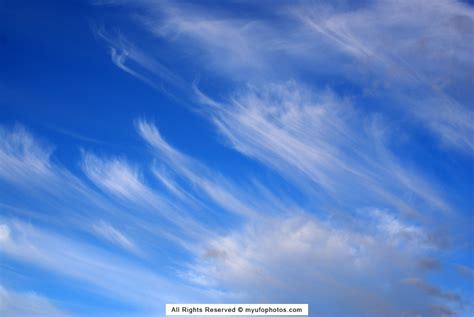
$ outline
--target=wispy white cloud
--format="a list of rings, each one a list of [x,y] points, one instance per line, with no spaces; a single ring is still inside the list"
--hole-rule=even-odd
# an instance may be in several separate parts
[[[197,44],[206,53],[206,62],[213,68],[218,68],[223,71],[240,76],[244,71],[267,68],[267,64],[264,60],[264,52],[272,49],[272,43],[268,43],[267,33],[272,31],[265,25],[255,20],[216,16],[197,6],[179,6],[169,3],[155,12],[165,17],[163,21],[157,20],[154,15],[149,18],[145,17],[143,22],[156,36],[171,38],[175,41]]]
[[[175,90],[179,90],[184,94],[189,85],[176,74],[154,58],[150,57],[145,51],[139,48],[119,33],[114,35],[106,31],[104,27],[93,26],[94,33],[109,45],[110,53],[112,61],[117,67],[136,78],[142,81],[152,87],[176,99],[176,97],[170,94],[166,86],[170,86]]]
[[[244,200],[238,198],[239,194],[244,194],[223,177],[207,168],[205,165],[183,154],[169,145],[162,137],[158,130],[154,125],[144,121],[136,121],[137,130],[140,134],[152,147],[156,152],[156,157],[160,159],[177,173],[183,176],[198,188],[207,196],[220,205],[228,210],[244,216],[253,216],[256,214],[252,207],[245,204]]]
[[[117,155],[101,156],[83,150],[81,166],[87,181],[56,163],[52,151],[21,127],[0,130],[0,185],[17,194],[27,193],[31,204],[48,212],[40,217],[50,219],[48,230],[6,217],[0,227],[1,256],[14,258],[126,302],[153,308],[165,301],[185,301],[204,297],[240,301],[308,301],[318,308],[317,313],[333,315],[449,315],[462,309],[462,296],[429,282],[428,274],[443,274],[439,246],[430,236],[458,210],[435,177],[425,173],[421,165],[399,155],[392,141],[403,142],[397,134],[400,129],[408,133],[416,121],[447,145],[443,152],[456,148],[467,153],[473,153],[473,115],[470,106],[473,62],[471,57],[474,14],[472,8],[459,2],[442,0],[435,3],[427,1],[388,1],[336,6],[331,3],[280,3],[264,15],[241,16],[223,9],[206,10],[199,4],[138,2],[147,12],[133,17],[161,42],[192,55],[198,70],[228,81],[232,92],[219,98],[209,95],[169,67],[163,56],[121,31],[112,34],[99,27],[93,30],[107,45],[114,65],[157,90],[202,104],[201,113],[213,124],[229,146],[291,181],[296,191],[310,201],[303,203],[291,195],[276,193],[279,185],[232,179],[170,145],[151,121],[136,120],[136,130],[149,146],[155,162],[146,168]],[[368,107],[357,98],[339,97],[337,87],[315,88],[306,80],[308,73],[317,80],[327,75],[359,88],[385,102]],[[141,256],[125,260],[121,249],[105,251],[74,237],[77,232],[90,234]],[[162,255],[170,245],[181,246],[189,265],[183,268],[182,259],[162,263],[155,259],[173,258],[174,254]],[[162,270],[180,272],[172,283],[156,272]],[[389,121],[391,111],[403,114],[400,122]],[[95,4],[127,5],[125,1],[100,1]],[[467,266],[459,266],[458,270],[472,276]],[[200,290],[185,286],[189,282]]]
[[[120,158],[101,158],[89,152],[83,152],[82,168],[89,179],[109,196],[119,198],[111,205],[104,196],[105,206],[116,206],[111,210],[102,210],[94,198],[88,206],[95,209],[83,214],[88,231],[133,252],[137,249],[153,253],[150,242],[160,241],[159,234],[181,245],[193,259],[186,270],[181,264],[179,283],[174,284],[148,268],[149,254],[142,254],[134,261],[124,259],[122,253],[116,254],[60,234],[37,228],[20,221],[5,219],[0,227],[0,243],[2,255],[40,268],[50,273],[68,278],[94,289],[104,296],[112,296],[126,302],[153,309],[166,300],[206,298],[237,300],[290,300],[300,294],[311,300],[325,289],[336,290],[324,298],[335,302],[344,299],[348,310],[367,311],[372,313],[404,311],[395,304],[400,295],[412,309],[424,311],[431,301],[422,301],[423,305],[405,298],[399,290],[401,279],[422,274],[417,259],[426,257],[436,250],[422,226],[405,223],[397,214],[378,211],[364,212],[356,224],[347,224],[343,228],[337,220],[326,222],[314,217],[315,210],[301,206],[294,202],[286,205],[276,198],[272,189],[262,185],[251,185],[252,191],[241,190],[231,181],[205,165],[182,153],[166,142],[154,125],[143,120],[136,123],[138,131],[150,146],[157,161],[151,171],[162,164],[179,179],[172,182],[167,174],[159,173],[180,195],[173,194],[173,199],[149,185],[139,168]],[[295,101],[305,97],[280,98],[276,108],[257,108],[259,102],[251,103],[252,113],[269,122],[267,130],[279,129],[293,138],[298,134],[301,146],[311,148],[311,132],[318,136],[318,142],[331,153],[340,154],[324,138],[326,119],[336,127],[335,121],[324,117],[325,109],[304,109],[304,115],[300,113]],[[241,217],[243,225],[230,226],[211,232],[195,213],[201,207],[213,210],[214,204]],[[64,192],[81,197],[96,197],[97,193],[85,183],[50,162],[51,173],[67,177],[58,195]],[[153,222],[158,215],[177,224],[182,231],[178,240],[166,231],[157,233],[162,227]],[[312,115],[323,124],[318,133],[298,129],[305,126],[301,120]],[[300,173],[297,160],[285,163],[287,152],[269,153],[270,157],[290,167],[293,172]],[[337,130],[339,139],[357,143],[358,139],[342,123]],[[314,160],[313,165],[321,164],[329,169],[336,163],[325,160]],[[169,213],[157,209],[157,201],[171,208]],[[296,147],[303,159],[312,160],[312,156]],[[364,296],[384,305],[375,306],[362,300]],[[363,171],[370,171],[378,165],[360,165]],[[63,207],[71,208],[77,200],[66,200]],[[130,236],[118,228],[126,228],[135,234]],[[177,182],[184,180],[189,186],[178,187]],[[387,286],[382,287],[376,282],[383,278]],[[73,221],[68,227],[75,231],[74,225],[82,226]],[[276,101],[270,98],[263,103],[271,105]],[[225,108],[219,109],[225,114],[234,115]],[[235,99],[236,104],[242,106],[244,100]],[[215,211],[206,217],[218,217]],[[298,94],[305,95],[304,91],[294,90]],[[141,216],[130,215],[131,210]],[[384,296],[373,296],[374,291]],[[149,241],[143,247],[141,241]],[[185,285],[196,285],[196,289]],[[95,215],[94,210],[102,211]],[[114,217],[107,216],[111,211]]]
[[[65,317],[70,315],[55,307],[50,300],[33,292],[24,292],[26,293],[12,291],[0,286],[0,313],[2,316],[17,317],[28,317],[32,316],[45,317]]]
[[[162,304],[175,298],[178,293],[181,298],[190,298],[191,294],[197,295],[193,290],[168,281],[154,272],[138,264],[131,262],[111,253],[87,244],[75,241],[65,237],[36,228],[31,225],[18,221],[2,220],[2,230],[9,234],[3,234],[0,243],[2,256],[8,256],[45,270],[53,274],[57,274],[84,284],[94,286],[90,289],[103,295],[118,298],[125,302],[143,305],[150,308],[160,309]]]
[[[320,76],[330,75],[339,76],[347,81],[363,87],[367,93],[384,97],[385,103],[381,106],[410,114],[414,120],[421,123],[446,145],[473,154],[473,128],[470,123],[474,115],[468,104],[473,96],[471,75],[474,65],[470,57],[472,50],[474,11],[470,6],[459,1],[443,0],[433,5],[431,1],[378,1],[350,6],[321,2],[284,4],[274,7],[268,16],[241,16],[220,9],[210,10],[198,5],[166,3],[142,3],[147,9],[147,14],[135,17],[147,30],[161,39],[167,39],[179,49],[193,50],[208,70],[217,71],[232,82],[266,83],[270,80],[285,80],[297,76],[302,70]],[[151,63],[137,59],[144,69],[152,70],[156,68]],[[126,68],[132,75],[140,77],[141,72]],[[121,58],[113,58],[119,67],[123,67],[121,54]]]
[[[418,63],[410,64],[418,55],[412,43],[405,49],[402,42],[404,38],[403,22],[417,32],[413,37],[421,36],[425,27],[433,24],[430,15],[443,16],[447,21],[471,9],[445,0],[430,10],[418,21],[400,15],[409,2],[364,5],[356,10],[335,9],[328,4],[294,4],[274,13],[283,20],[282,25],[271,24],[271,19],[237,17],[228,12],[218,10],[206,11],[196,5],[173,5],[145,4],[151,10],[140,20],[152,33],[175,42],[183,41],[208,52],[212,61],[225,61],[221,68],[230,67],[228,74],[239,77],[239,68],[251,66],[250,60],[260,66],[269,61],[273,66],[275,57],[283,68],[285,64],[294,64],[294,59],[309,55],[323,61],[334,57],[334,52],[341,50],[352,58],[363,60],[371,70],[371,80],[382,78],[400,86],[421,85],[420,94],[406,101],[407,94],[391,89],[385,93],[400,99],[395,102],[401,110],[412,113],[435,131],[448,143],[469,150],[472,131],[469,110],[441,91],[431,89],[421,78],[423,71],[413,70]],[[397,208],[408,213],[417,213],[417,208],[398,197],[401,192],[414,192],[423,201],[436,209],[445,211],[451,209],[437,189],[415,171],[402,166],[395,157],[374,141],[367,146],[365,140],[375,137],[360,130],[368,127],[362,120],[371,120],[372,114],[366,114],[353,108],[347,100],[339,98],[332,91],[324,91],[314,94],[297,84],[289,85],[263,85],[257,81],[256,86],[230,97],[225,111],[220,103],[207,96],[194,86],[193,90],[199,101],[212,106],[209,117],[237,149],[297,178],[289,166],[294,167],[327,190],[338,193],[350,174],[362,184]],[[404,49],[396,54],[378,43],[389,34],[395,36],[395,44],[388,46]],[[466,47],[462,46],[456,59],[457,70],[464,71],[461,63],[470,63],[463,57]],[[328,70],[340,76],[348,76],[358,73],[353,68]],[[442,38],[430,37],[430,41],[448,42],[450,32],[459,29],[447,23],[455,29],[442,33]],[[425,107],[436,99],[443,100],[438,112]],[[394,188],[379,185],[387,175],[395,182],[384,182],[402,185]],[[385,76],[387,69],[399,69],[399,75]],[[272,50],[270,43],[281,43],[277,47],[286,49]],[[288,61],[277,55],[283,51],[289,57]],[[421,7],[429,6],[425,1],[414,5]],[[380,29],[371,27],[371,21],[380,25]],[[436,26],[440,31],[444,31],[443,26]],[[321,73],[327,73],[328,69],[321,69]],[[365,156],[352,158],[352,154]],[[252,75],[260,71],[254,68]],[[231,42],[222,39],[234,38]],[[305,43],[316,43],[309,47]]]
[[[296,9],[297,16],[306,24],[331,42],[334,48],[345,52],[356,59],[358,63],[374,74],[368,78],[384,82],[379,92],[395,99],[397,107],[411,114],[440,137],[444,143],[472,153],[473,147],[472,139],[474,132],[471,122],[474,115],[468,104],[473,95],[467,92],[473,88],[469,73],[474,69],[474,64],[469,56],[474,48],[473,41],[474,10],[470,6],[459,1],[448,1],[439,1],[434,4],[430,1],[376,1],[357,10],[337,12],[326,5]],[[364,76],[364,71],[352,69],[348,74]]]
[[[213,121],[234,148],[246,155],[257,159],[297,182],[306,179],[317,185],[325,192],[339,201],[361,204],[388,204],[407,214],[417,214],[416,208],[420,202],[439,212],[450,210],[449,204],[445,201],[440,190],[422,176],[419,172],[405,168],[397,157],[389,149],[387,144],[391,141],[382,136],[385,132],[378,127],[382,124],[380,116],[372,116],[356,110],[349,101],[338,98],[329,91],[315,92],[293,82],[282,85],[272,85],[248,90],[231,98],[228,103],[224,103],[212,113]],[[408,202],[399,198],[402,193],[414,193],[417,198]]]
[[[137,212],[137,222],[141,218],[149,219],[151,217],[162,219],[169,222],[179,229],[181,235],[198,237],[199,236],[205,236],[210,234],[209,230],[197,222],[194,217],[179,200],[173,200],[147,185],[145,183],[137,170],[129,165],[126,161],[115,158],[107,159],[103,159],[86,152],[83,156],[83,169],[88,177],[99,187],[112,194],[125,199],[128,208]],[[160,232],[169,232],[165,235],[169,237],[173,236],[170,229],[166,230],[164,224],[160,224]]]
[[[136,255],[149,257],[157,251],[156,243],[173,243],[188,249],[192,247],[188,237],[203,238],[213,235],[210,230],[196,221],[182,203],[170,200],[156,192],[145,184],[137,168],[131,166],[122,158],[103,159],[83,150],[82,167],[86,174],[103,193],[58,164],[48,146],[42,145],[33,134],[20,126],[10,129],[2,127],[1,131],[5,136],[0,143],[0,157],[2,169],[0,176],[0,184],[2,188],[2,214],[20,216],[30,220],[44,224],[62,231],[67,229],[73,234],[81,233],[116,244]],[[17,196],[28,197],[28,200],[17,201]],[[116,228],[128,228],[126,234]],[[143,245],[147,249],[146,253],[141,252]]]
[[[151,194],[141,180],[137,169],[128,165],[126,161],[114,158],[109,160],[100,159],[99,157],[89,153],[84,153],[83,164],[83,169],[89,178],[100,187],[107,191],[122,197],[130,199],[146,200]]]
[[[137,252],[138,250],[136,245],[120,231],[108,223],[103,221],[91,225],[94,232],[113,243],[133,252]]]
[[[12,182],[24,182],[27,180],[35,180],[36,177],[47,176],[51,174],[49,159],[51,154],[51,147],[38,143],[21,125],[17,125],[10,130],[4,127],[0,127],[0,137],[2,141],[0,144],[0,175]]]
[[[213,204],[215,204],[224,210],[238,216],[243,220],[251,221],[257,221],[260,216],[267,213],[283,213],[288,212],[293,208],[297,209],[295,206],[289,207],[290,203],[285,202],[285,200],[277,197],[270,189],[256,181],[249,179],[243,179],[238,183],[215,170],[210,168],[203,163],[181,152],[173,147],[163,138],[155,125],[146,121],[136,121],[137,130],[152,148],[154,154],[158,161],[168,167],[185,180],[187,184],[193,184],[188,190],[188,195],[192,196],[199,201],[209,205],[207,210],[215,215],[217,214],[213,209]],[[155,176],[160,177],[156,165],[153,169]],[[246,186],[241,186],[243,182]]]

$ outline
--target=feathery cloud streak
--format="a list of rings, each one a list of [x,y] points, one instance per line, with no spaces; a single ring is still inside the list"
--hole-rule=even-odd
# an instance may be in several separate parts
[[[472,201],[468,198],[472,184],[472,79],[472,7],[460,2],[444,1],[396,1],[353,3],[280,2],[271,6],[241,3],[219,4],[115,1],[95,2],[101,28],[93,28],[97,39],[107,45],[112,64],[155,90],[159,102],[152,110],[141,107],[148,98],[121,84],[122,78],[110,78],[118,96],[133,94],[133,105],[126,109],[130,125],[125,128],[105,119],[114,129],[115,143],[128,144],[113,151],[102,143],[77,146],[80,155],[64,155],[64,144],[47,145],[42,133],[33,133],[18,125],[1,127],[0,170],[1,205],[0,250],[6,297],[31,303],[28,307],[58,313],[97,315],[98,302],[111,302],[107,311],[111,315],[124,308],[132,314],[160,314],[163,302],[308,302],[315,314],[344,316],[467,315],[472,308]],[[62,300],[52,290],[63,281],[64,294],[83,294]],[[204,134],[199,128],[208,124],[216,135]],[[123,131],[133,132],[132,122],[136,131],[125,143]],[[37,287],[34,280],[49,281],[47,286]],[[30,289],[45,297],[28,296]],[[194,151],[180,145],[193,143]],[[89,305],[81,311],[74,305]]]

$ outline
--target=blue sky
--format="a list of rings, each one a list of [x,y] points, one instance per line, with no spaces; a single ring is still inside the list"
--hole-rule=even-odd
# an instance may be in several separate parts
[[[473,86],[474,10],[470,2],[450,1],[156,1],[140,0],[52,1],[7,1],[0,4],[0,316],[164,316],[164,303],[310,303],[310,316],[470,316],[474,310],[473,278],[474,134]]]

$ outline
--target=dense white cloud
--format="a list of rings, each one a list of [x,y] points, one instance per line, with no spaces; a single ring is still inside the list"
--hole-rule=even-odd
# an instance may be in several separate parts
[[[245,302],[287,301],[310,302],[313,314],[348,316],[363,314],[373,316],[400,316],[406,314],[427,314],[431,312],[429,304],[436,304],[438,298],[454,302],[457,308],[460,303],[459,295],[438,289],[410,276],[419,272],[417,259],[433,247],[427,242],[421,229],[403,223],[388,213],[377,210],[372,212],[364,224],[372,224],[361,231],[348,228],[336,228],[329,222],[322,222],[309,215],[295,215],[288,217],[270,217],[257,222],[250,223],[242,230],[209,242],[198,259],[186,272],[186,276],[196,283],[228,291],[227,300]],[[407,288],[407,284],[423,290],[425,294],[412,297],[416,290]],[[443,314],[429,314],[437,317]]]

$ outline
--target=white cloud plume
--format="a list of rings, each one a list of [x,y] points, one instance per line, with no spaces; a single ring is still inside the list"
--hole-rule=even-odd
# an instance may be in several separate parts
[[[46,145],[40,145],[21,125],[17,125],[11,129],[0,127],[0,138],[2,141],[0,144],[0,176],[5,178],[13,182],[17,182],[34,181],[36,175],[38,177],[51,175],[49,159],[51,154],[51,148]]]
[[[152,147],[156,152],[156,156],[173,169],[177,173],[183,176],[190,182],[196,186],[208,197],[220,205],[228,210],[244,216],[255,216],[256,212],[241,199],[238,196],[243,194],[240,190],[223,177],[215,173],[199,162],[181,153],[169,145],[162,137],[156,127],[152,124],[145,121],[136,121],[137,130],[140,134]],[[160,174],[156,170],[155,174]]]
[[[284,175],[298,183],[305,179],[318,186],[327,194],[340,201],[350,202],[347,206],[358,204],[388,204],[404,213],[417,214],[416,207],[421,203],[439,212],[450,210],[449,204],[444,200],[440,191],[416,171],[405,168],[397,157],[388,148],[377,127],[380,116],[375,117],[356,111],[348,101],[339,99],[330,92],[315,93],[293,82],[282,85],[271,85],[258,89],[251,89],[232,98],[228,104],[223,104],[213,112],[213,121],[234,148],[246,155],[253,157],[272,167]],[[417,198],[408,202],[399,198],[401,194],[414,193]]]
[[[143,200],[150,194],[147,189],[142,183],[137,170],[130,166],[124,161],[117,159],[103,160],[91,154],[85,153],[84,155],[83,164],[84,170],[89,178],[96,184],[102,188],[115,194],[130,199],[135,199]]]

